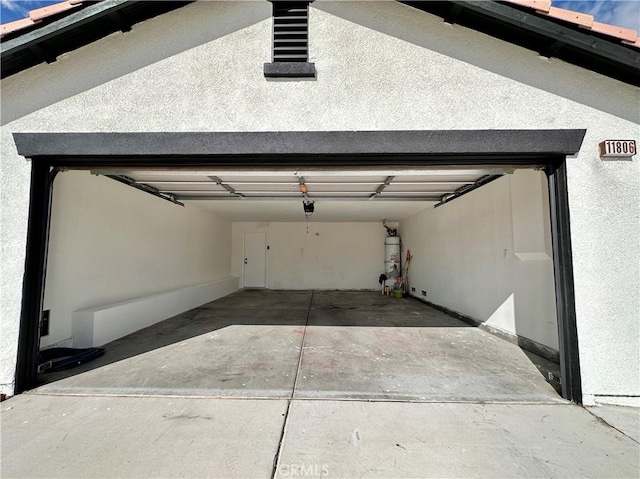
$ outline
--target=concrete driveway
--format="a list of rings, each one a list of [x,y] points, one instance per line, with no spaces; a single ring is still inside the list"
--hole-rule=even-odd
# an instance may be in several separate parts
[[[43,386],[2,403],[2,477],[218,477],[222,478],[297,477],[639,477],[636,410],[627,411],[616,429],[581,407],[563,401],[540,373],[541,359],[481,330],[469,326],[415,300],[387,298],[374,292],[242,291],[108,344],[105,357],[75,370],[42,376]]]

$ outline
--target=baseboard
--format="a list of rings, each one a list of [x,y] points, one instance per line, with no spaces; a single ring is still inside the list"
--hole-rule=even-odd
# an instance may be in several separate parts
[[[348,289],[328,288],[305,288],[301,289],[283,288],[242,288],[245,290],[257,289],[267,291],[316,291],[321,292],[325,291],[348,292],[380,292],[380,288],[352,288]]]
[[[495,327],[445,307],[431,302],[413,295],[411,297],[462,321],[472,326],[476,327],[522,348],[557,364],[559,364],[559,351],[530,339]]]

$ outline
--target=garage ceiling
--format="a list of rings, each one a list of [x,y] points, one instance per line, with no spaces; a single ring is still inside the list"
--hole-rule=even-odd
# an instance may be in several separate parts
[[[257,170],[158,170],[144,169],[97,171],[92,173],[104,175],[174,200],[207,209],[234,221],[305,221],[302,201],[314,201],[313,221],[377,221],[385,217],[390,221],[398,221],[436,204],[489,178],[511,172],[503,169],[449,169],[445,170],[425,169],[329,169],[297,170],[280,168]]]

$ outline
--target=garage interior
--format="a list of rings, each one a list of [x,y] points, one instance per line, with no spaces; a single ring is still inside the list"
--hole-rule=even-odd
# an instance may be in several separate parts
[[[165,395],[232,397],[367,399],[431,401],[559,401],[558,344],[547,179],[543,172],[529,167],[448,167],[337,167],[313,168],[94,168],[58,173],[54,185],[44,308],[49,313],[49,335],[41,337],[41,346],[105,347],[105,356],[74,369],[39,375],[39,391],[51,393]],[[387,239],[397,238],[400,260],[388,260]],[[396,263],[401,281],[389,274]],[[405,295],[393,297],[396,283]],[[198,299],[213,294],[213,302]]]

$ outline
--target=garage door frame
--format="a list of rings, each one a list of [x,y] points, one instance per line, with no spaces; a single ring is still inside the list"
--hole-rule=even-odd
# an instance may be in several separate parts
[[[126,167],[187,168],[232,167],[237,168],[274,167],[446,167],[526,167],[543,169],[548,176],[562,393],[565,399],[581,403],[582,397],[575,306],[566,162],[567,156],[574,155],[580,150],[586,129],[565,130],[427,130],[393,131],[244,132],[77,133],[13,133],[18,153],[32,161],[30,198],[22,305],[18,346],[15,391],[19,393],[36,386],[41,314],[43,304],[53,185],[56,172],[66,169],[118,168]]]

